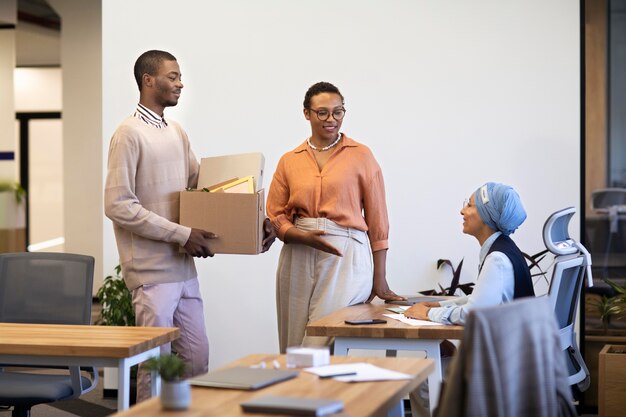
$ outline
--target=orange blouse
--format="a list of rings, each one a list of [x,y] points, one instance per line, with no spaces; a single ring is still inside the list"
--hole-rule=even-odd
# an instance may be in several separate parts
[[[382,172],[370,149],[363,145],[344,135],[340,145],[330,157],[320,172],[313,153],[306,141],[295,149],[282,156],[275,171],[267,198],[267,213],[279,238],[284,241],[286,231],[293,227],[296,217],[313,218],[327,218],[342,226],[367,231],[373,252],[388,248],[388,238],[389,226]]]

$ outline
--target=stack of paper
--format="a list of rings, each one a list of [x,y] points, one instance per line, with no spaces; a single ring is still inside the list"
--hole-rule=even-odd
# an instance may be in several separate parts
[[[305,368],[304,371],[318,375],[321,378],[327,378],[336,375],[333,379],[344,382],[359,382],[374,381],[395,380],[412,379],[411,375],[406,374],[378,367],[374,365],[366,363],[354,363],[350,364],[340,364],[317,367]]]

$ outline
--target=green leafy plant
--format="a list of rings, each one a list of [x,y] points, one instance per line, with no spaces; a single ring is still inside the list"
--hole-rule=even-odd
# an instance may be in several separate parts
[[[620,285],[607,278],[603,278],[603,281],[607,283],[614,292],[615,295],[611,296],[603,295],[601,299],[592,299],[588,302],[599,313],[605,334],[607,332],[612,318],[620,319],[625,317],[626,311],[626,285]]]
[[[24,189],[19,182],[5,181],[0,181],[0,192],[13,192],[17,203],[21,203],[26,193]]]
[[[590,305],[594,306],[600,315],[601,320],[603,325],[604,332],[607,333],[612,317],[616,317],[621,315],[625,312],[624,306],[624,302],[618,297],[608,297],[604,294],[601,299],[597,300],[589,300]]]
[[[152,371],[156,371],[164,381],[171,382],[181,380],[187,369],[187,365],[185,361],[176,354],[168,354],[166,355],[162,355],[156,358],[152,358],[144,363],[145,369]]]
[[[100,325],[119,326],[135,326],[135,317],[132,302],[132,297],[121,275],[121,265],[115,266],[115,274],[105,277],[103,284],[97,292],[96,295],[101,305],[101,310],[99,318],[94,323]]]

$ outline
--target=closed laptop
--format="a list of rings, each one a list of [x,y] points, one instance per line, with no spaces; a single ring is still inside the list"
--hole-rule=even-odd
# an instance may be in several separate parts
[[[264,368],[235,367],[210,372],[201,376],[193,378],[190,382],[193,385],[218,388],[239,389],[244,390],[254,390],[293,378],[297,376],[300,371],[292,370],[288,370]]]

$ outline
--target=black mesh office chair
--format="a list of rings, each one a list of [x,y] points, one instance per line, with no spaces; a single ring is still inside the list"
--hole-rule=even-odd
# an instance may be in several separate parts
[[[59,324],[90,324],[91,316],[94,258],[89,256],[60,253],[35,253],[0,254],[0,322],[15,323]],[[65,367],[61,374],[46,374],[36,373],[32,370],[17,370],[9,371],[0,365],[0,405],[13,407],[13,417],[28,417],[32,406],[39,404],[76,398],[96,387],[98,380],[97,368],[84,368],[91,375],[86,377],[78,366]]]
[[[544,224],[543,233],[543,240],[548,250],[555,255],[552,275],[548,297],[555,313],[557,318],[561,348],[564,352],[568,369],[568,380],[570,385],[576,385],[580,391],[584,391],[590,386],[590,379],[589,372],[577,346],[575,329],[576,313],[581,294],[584,279],[586,274],[590,288],[593,284],[591,272],[591,256],[584,246],[570,238],[568,230],[569,221],[575,213],[575,207],[569,207],[553,213]]]

